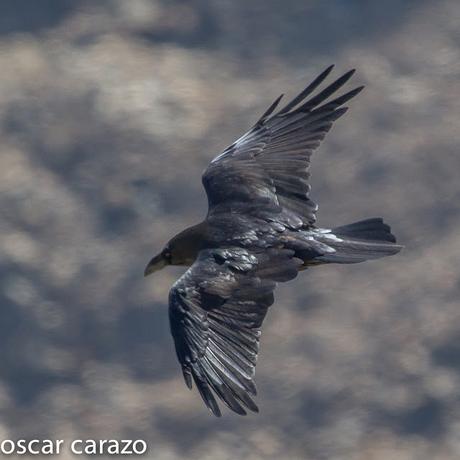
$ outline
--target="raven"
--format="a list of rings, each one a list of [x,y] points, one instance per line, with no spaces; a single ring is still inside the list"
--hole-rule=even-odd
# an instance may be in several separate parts
[[[170,264],[189,267],[169,291],[169,315],[171,331],[186,385],[191,389],[194,382],[205,404],[214,415],[221,416],[217,398],[238,414],[245,415],[247,410],[259,412],[252,398],[256,393],[254,378],[262,323],[269,307],[273,304],[276,283],[294,279],[299,271],[315,265],[333,263],[350,264],[397,254],[401,249],[387,224],[380,218],[372,218],[330,229],[321,228],[315,225],[318,206],[310,199],[309,170],[311,155],[331,128],[333,123],[348,110],[343,105],[360,92],[362,85],[332,100],[326,101],[349,80],[355,70],[349,71],[313,96],[308,98],[332,71],[332,65],[325,70],[296,97],[280,110],[275,112],[282,96],[278,97],[251,129],[214,159],[203,173],[202,181],[208,197],[208,212],[204,221],[184,230],[169,241],[160,254],[151,259],[144,272],[146,276]]]

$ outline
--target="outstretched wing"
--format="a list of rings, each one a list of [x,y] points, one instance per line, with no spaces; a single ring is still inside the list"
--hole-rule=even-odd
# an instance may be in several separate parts
[[[171,330],[186,384],[191,389],[193,380],[204,402],[214,415],[221,416],[216,396],[235,412],[245,416],[246,408],[257,413],[258,409],[251,397],[257,394],[254,380],[255,366],[259,348],[260,329],[268,308],[274,302],[273,293],[277,281],[286,281],[295,277],[302,262],[293,257],[293,251],[285,249],[270,249],[258,254],[242,248],[202,250],[196,261],[176,283],[170,291],[169,310]]]
[[[309,227],[315,223],[317,206],[309,197],[310,185],[308,185],[310,157],[332,126],[333,122],[345,113],[347,108],[342,106],[362,90],[362,85],[329,102],[324,102],[348,81],[354,70],[348,72],[321,91],[315,96],[305,100],[328,76],[334,66],[330,66],[296,97],[278,112],[272,115],[282,96],[273,103],[251,130],[230,146],[210,163],[203,175],[203,183],[207,194],[210,213],[235,209],[242,212],[247,204],[263,206],[268,205],[278,213],[280,221],[294,228]]]

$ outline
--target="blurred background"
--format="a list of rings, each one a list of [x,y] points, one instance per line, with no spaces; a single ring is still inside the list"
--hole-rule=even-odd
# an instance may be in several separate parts
[[[457,1],[273,0],[236,1],[120,0],[7,0],[0,3],[0,439],[45,438],[145,439],[150,445],[149,459],[350,459],[355,460],[458,459],[460,455],[460,186],[459,181],[460,5]],[[310,270],[277,290],[277,300],[265,322],[257,374],[261,414],[242,418],[227,411],[219,421],[209,415],[196,392],[190,393],[184,385],[169,332],[167,297],[169,288],[183,270],[170,268],[144,280],[142,271],[150,258],[179,230],[202,219],[207,209],[200,173],[217,153],[241,135],[282,91],[291,98],[330,63],[336,63],[334,77],[356,66],[357,72],[348,88],[365,83],[367,89],[350,103],[351,111],[337,123],[313,159],[312,198],[320,204],[319,225],[338,225],[373,216],[384,216],[406,248],[399,256],[355,266],[329,266]]]

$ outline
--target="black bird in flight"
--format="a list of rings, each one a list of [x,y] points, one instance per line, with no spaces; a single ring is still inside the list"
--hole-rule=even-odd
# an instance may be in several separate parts
[[[350,264],[397,254],[401,249],[391,231],[381,218],[372,218],[330,229],[315,226],[317,206],[310,198],[309,171],[311,155],[331,128],[334,121],[348,110],[342,106],[364,88],[358,87],[328,102],[329,98],[349,80],[355,70],[348,72],[310,98],[311,93],[323,82],[332,70],[331,65],[281,110],[275,112],[282,96],[278,97],[252,128],[213,160],[203,174],[202,181],[208,197],[208,214],[203,222],[186,229],[171,239],[160,253],[151,260],[144,271],[146,276],[170,264],[190,267],[171,288],[169,298],[169,319],[177,354],[187,386],[191,389],[193,380],[205,404],[215,416],[222,415],[216,397],[238,414],[245,415],[247,409],[258,413],[258,408],[251,397],[256,395],[254,377],[262,323],[269,307],[273,304],[276,283],[294,279],[299,271],[313,266],[332,263]]]

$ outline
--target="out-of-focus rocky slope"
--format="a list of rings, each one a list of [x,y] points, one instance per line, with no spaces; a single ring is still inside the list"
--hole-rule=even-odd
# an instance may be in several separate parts
[[[0,413],[0,438],[144,438],[150,443],[150,458],[249,459],[458,459],[460,454],[460,184],[459,179],[460,7],[455,0],[370,2],[358,1],[226,1],[166,2],[141,0],[92,2],[47,0],[42,2],[5,2],[0,5]],[[173,268],[143,280],[143,266],[172,234],[202,217],[207,207],[199,176],[211,158],[242,134],[281,91],[292,96],[329,63],[337,64],[336,74],[357,67],[354,83],[368,86],[329,135],[313,160],[313,198],[320,203],[319,224],[336,225],[383,214],[407,249],[398,257],[351,267],[332,266],[304,272],[296,281],[279,287],[277,301],[265,322],[258,371],[260,415],[241,418],[228,413],[219,422],[208,416],[197,395],[186,391],[175,356],[167,316],[167,290],[182,271]]]

